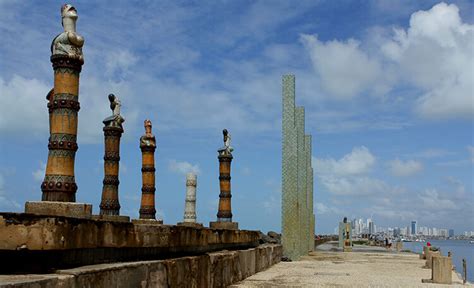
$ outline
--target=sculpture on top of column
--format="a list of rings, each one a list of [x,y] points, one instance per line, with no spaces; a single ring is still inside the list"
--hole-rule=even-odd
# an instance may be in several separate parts
[[[142,190],[141,204],[139,212],[140,216],[140,220],[144,219],[149,220],[155,220],[156,215],[155,202],[155,165],[154,154],[156,147],[156,141],[155,137],[152,133],[152,122],[148,119],[144,121],[145,134],[140,139],[140,147],[142,154]],[[163,223],[159,219],[158,222]]]
[[[113,115],[106,118],[103,121],[105,127],[103,128],[105,141],[104,172],[103,188],[102,193],[102,198],[100,206],[100,215],[110,215],[115,216],[119,215],[120,206],[118,194],[119,178],[120,145],[120,140],[121,136],[124,131],[122,125],[125,120],[120,114],[120,110],[121,104],[118,98],[113,94],[109,94],[108,98],[110,102],[110,106]]]
[[[54,88],[47,94],[48,105],[50,134],[48,146],[49,152],[44,181],[41,186],[42,194],[42,201],[75,202],[77,187],[75,180],[74,169],[75,155],[78,148],[77,143],[77,134],[78,112],[80,108],[78,99],[79,89],[79,77],[83,63],[82,47],[84,43],[84,38],[78,35],[75,30],[76,22],[78,17],[76,9],[70,3],[61,7],[62,24],[65,30],[53,39],[51,46],[51,60],[54,71]]]
[[[238,222],[232,222],[231,195],[231,178],[230,174],[231,170],[231,164],[233,157],[232,153],[233,149],[231,146],[231,137],[229,132],[225,128],[223,131],[223,136],[224,146],[218,150],[219,170],[220,191],[219,198],[219,204],[217,216],[217,222],[210,222],[210,228],[221,229],[238,229]]]
[[[61,8],[62,25],[65,31],[56,36],[53,40],[51,46],[51,51],[52,55],[65,55],[71,58],[74,58],[82,62],[83,62],[83,58],[82,47],[84,43],[84,38],[76,33],[76,22],[78,17],[77,10],[73,6],[69,4],[64,4]]]

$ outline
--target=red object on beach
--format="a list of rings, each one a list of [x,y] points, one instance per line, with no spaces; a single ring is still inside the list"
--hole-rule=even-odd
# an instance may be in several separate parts
[[[430,247],[431,245],[431,243],[429,242],[427,242],[427,246]]]

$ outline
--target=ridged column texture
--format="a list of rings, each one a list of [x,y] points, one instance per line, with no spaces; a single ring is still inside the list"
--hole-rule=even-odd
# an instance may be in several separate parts
[[[186,176],[186,194],[185,203],[184,222],[192,223],[196,223],[196,197],[197,179],[197,175],[193,173],[188,173]]]
[[[155,165],[154,154],[156,147],[152,146],[143,145],[143,141],[140,146],[142,154],[142,190],[141,204],[139,212],[140,214],[140,219],[156,219],[155,198]]]
[[[74,168],[76,151],[78,150],[77,139],[78,113],[80,106],[78,101],[79,89],[79,77],[83,63],[83,61],[66,55],[52,55],[51,60],[54,71],[54,88],[49,92],[48,96],[49,126],[50,134],[48,146],[49,151],[45,176],[41,186],[43,201],[75,202],[77,187],[75,180],[75,173]]]
[[[219,204],[217,216],[217,222],[232,222],[231,199],[231,166],[231,162],[233,158],[232,154],[224,151],[225,152],[219,152],[218,161],[219,159],[219,177],[220,187]]]
[[[100,215],[119,215],[120,207],[118,194],[119,180],[120,143],[123,128],[107,126],[103,128],[105,141],[104,171],[104,175],[102,195],[100,206]]]

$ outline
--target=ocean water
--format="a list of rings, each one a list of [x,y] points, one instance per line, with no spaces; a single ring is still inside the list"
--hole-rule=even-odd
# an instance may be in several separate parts
[[[467,278],[469,282],[474,283],[474,244],[470,244],[468,240],[427,240],[427,242],[431,242],[432,246],[439,247],[443,256],[447,256],[449,250],[452,252],[453,264],[455,267],[457,272],[462,275],[462,258],[466,259],[467,265]],[[404,249],[408,249],[414,252],[418,253],[422,253],[422,247],[427,243],[419,242],[404,242],[403,245]]]

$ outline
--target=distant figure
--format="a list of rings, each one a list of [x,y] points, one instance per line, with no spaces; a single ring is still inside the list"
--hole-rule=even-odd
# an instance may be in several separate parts
[[[431,243],[429,242],[427,242],[427,246],[430,247],[431,245]]]
[[[388,250],[388,238],[385,238],[385,246]]]

